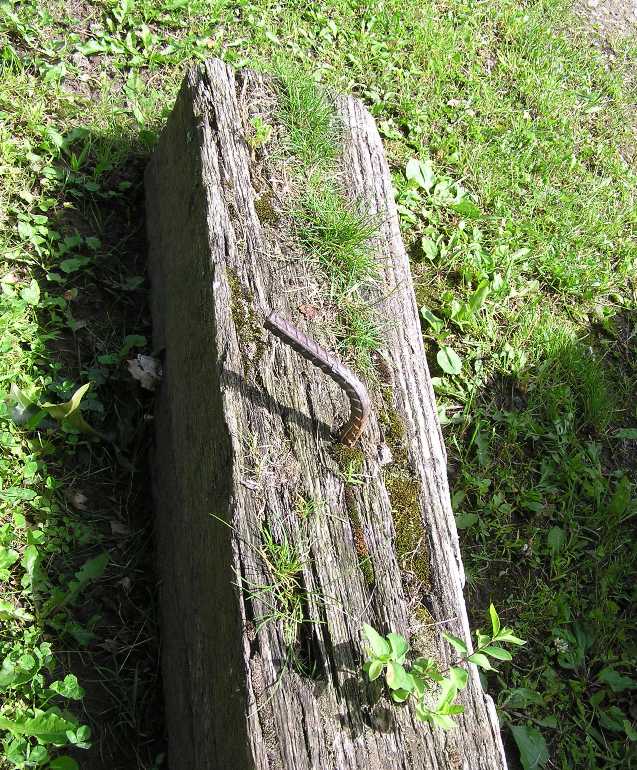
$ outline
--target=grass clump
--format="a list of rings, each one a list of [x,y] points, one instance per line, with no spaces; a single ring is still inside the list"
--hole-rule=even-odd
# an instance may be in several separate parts
[[[344,292],[361,283],[371,280],[378,272],[376,258],[369,242],[378,228],[361,206],[347,201],[334,182],[328,185],[313,176],[302,197],[300,206],[294,213],[299,239],[312,257],[318,259],[332,281],[337,291]]]
[[[257,621],[259,627],[272,621],[281,625],[284,642],[288,648],[293,648],[297,641],[300,626],[305,620],[306,598],[302,580],[305,558],[285,536],[278,542],[266,526],[261,530],[261,544],[257,550],[269,574],[270,580],[267,584],[261,585],[248,584],[250,597],[253,601],[257,599],[266,607],[266,611]]]
[[[309,258],[320,264],[331,283],[331,291],[339,310],[338,329],[342,348],[352,356],[357,367],[365,372],[371,372],[370,352],[379,345],[381,334],[373,314],[361,295],[361,287],[372,283],[378,272],[377,259],[371,243],[379,225],[360,202],[348,200],[336,167],[339,137],[336,115],[322,88],[307,74],[297,69],[286,68],[279,78],[282,120],[289,133],[288,145],[290,152],[303,165],[303,190],[292,212],[297,236]]]
[[[309,74],[291,66],[283,66],[278,69],[278,78],[280,82],[280,107],[279,118],[288,131],[288,150],[309,170],[319,172],[326,169],[337,157],[339,137],[338,122],[333,106],[329,101],[324,90],[313,79]]]
[[[580,426],[589,426],[599,433],[603,432],[612,421],[615,408],[615,396],[608,372],[597,358],[591,347],[580,340],[573,329],[564,324],[558,325],[549,320],[540,325],[535,334],[533,345],[539,360],[528,408],[545,415],[548,420],[560,419],[566,414],[573,414]]]
[[[356,366],[363,374],[373,377],[375,373],[372,365],[371,354],[382,346],[382,333],[377,314],[372,307],[359,301],[351,301],[346,299],[341,306],[339,315],[340,327],[337,331],[341,347],[346,351],[350,351]]]

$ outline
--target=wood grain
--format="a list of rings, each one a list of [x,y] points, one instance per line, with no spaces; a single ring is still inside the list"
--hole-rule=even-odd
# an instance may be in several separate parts
[[[376,404],[361,442],[361,484],[345,487],[328,427],[346,414],[338,384],[319,376],[288,347],[268,342],[255,320],[271,308],[314,336],[298,309],[314,276],[286,236],[285,199],[290,189],[274,158],[252,154],[244,138],[250,110],[271,108],[272,88],[251,72],[237,74],[217,59],[189,72],[147,172],[146,184],[155,348],[164,350],[164,377],[157,401],[154,475],[163,639],[163,665],[171,767],[180,770],[273,770],[408,770],[500,770],[506,767],[495,711],[473,670],[461,700],[467,711],[450,734],[417,722],[412,707],[395,708],[361,678],[361,623],[410,636],[417,650],[436,656],[443,666],[455,660],[440,634],[442,627],[470,643],[458,540],[447,487],[445,453],[423,346],[407,257],[401,240],[388,167],[373,119],[357,99],[341,99],[337,106],[345,128],[341,171],[353,199],[363,199],[382,224],[375,243],[382,277],[371,299],[387,322],[385,350],[381,351],[393,385],[384,392],[405,429],[403,461],[420,492],[414,521],[422,533],[417,554],[429,572],[425,582],[405,572],[396,553],[397,534],[388,485],[387,428],[379,419],[382,403]],[[254,596],[254,588],[274,579],[259,554],[264,526],[279,540],[287,538],[303,556],[302,582],[307,604],[298,646],[313,677],[286,669],[287,651],[279,623],[258,624],[268,612],[268,596]],[[279,224],[260,221],[255,205],[270,190],[282,204]],[[315,515],[298,515],[299,498],[322,502]],[[358,566],[362,547],[373,565],[373,585]]]

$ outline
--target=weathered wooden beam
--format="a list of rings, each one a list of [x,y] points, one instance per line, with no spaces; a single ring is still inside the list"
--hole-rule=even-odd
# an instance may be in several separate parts
[[[342,449],[331,431],[347,416],[347,402],[337,385],[263,328],[264,314],[273,309],[329,348],[323,332],[330,307],[321,303],[321,276],[295,245],[286,208],[296,184],[279,155],[251,149],[245,139],[253,112],[276,114],[276,96],[269,82],[251,72],[236,73],[217,59],[189,72],[146,175],[155,349],[163,351],[163,377],[156,411],[155,491],[163,637],[163,665],[171,768],[178,770],[304,769],[327,770],[430,768],[492,770],[506,768],[495,710],[473,670],[459,701],[466,707],[456,729],[448,733],[416,721],[412,706],[401,707],[379,697],[379,688],[363,681],[361,623],[406,635],[417,650],[447,665],[455,658],[440,634],[442,628],[469,641],[460,555],[446,477],[446,459],[425,357],[408,261],[401,239],[388,168],[374,121],[359,101],[350,98],[337,101],[344,129],[341,169],[352,199],[362,199],[381,223],[374,244],[381,273],[369,296],[385,320],[385,347],[376,358],[379,382],[372,389],[372,416],[356,449]],[[282,609],[264,542],[269,532],[277,544],[286,541],[302,555],[295,585],[305,621],[300,626],[264,617]],[[358,470],[347,484],[347,464]]]

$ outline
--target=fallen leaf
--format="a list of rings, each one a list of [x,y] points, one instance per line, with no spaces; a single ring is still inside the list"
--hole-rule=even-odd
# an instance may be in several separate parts
[[[3,276],[0,280],[0,282],[8,284],[14,284],[18,283],[20,279],[18,277],[15,272],[11,271]]]
[[[133,379],[137,380],[144,389],[150,390],[154,390],[162,375],[161,368],[161,364],[159,360],[150,356],[140,354],[134,359],[127,361],[128,369]]]
[[[308,320],[312,320],[315,318],[319,311],[315,306],[309,305],[300,305],[298,309],[301,314]]]
[[[71,491],[69,498],[72,506],[78,510],[84,511],[87,510],[87,506],[88,498],[82,492],[78,491]]]

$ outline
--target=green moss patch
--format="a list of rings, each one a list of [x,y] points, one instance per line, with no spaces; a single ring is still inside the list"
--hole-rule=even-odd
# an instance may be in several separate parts
[[[255,210],[261,224],[267,224],[273,226],[277,225],[280,221],[280,217],[273,204],[273,195],[271,191],[268,191],[258,196],[254,201]]]
[[[257,367],[265,349],[266,343],[262,322],[254,309],[254,296],[242,284],[235,270],[229,266],[226,266],[227,279],[231,295],[231,311],[238,337],[245,373]]]

